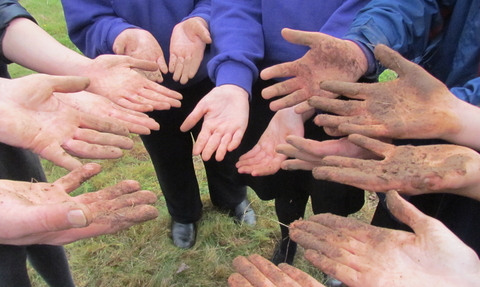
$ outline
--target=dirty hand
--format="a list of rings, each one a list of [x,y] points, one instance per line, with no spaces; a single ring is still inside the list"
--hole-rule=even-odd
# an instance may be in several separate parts
[[[301,137],[291,135],[286,137],[286,144],[279,144],[276,148],[276,152],[283,154],[289,158],[293,158],[285,161],[281,164],[281,168],[285,170],[311,170],[316,167],[324,165],[322,160],[324,157],[333,155],[354,158],[363,159],[378,158],[373,153],[352,143],[346,138],[331,140],[320,141],[308,139]]]
[[[472,149],[456,145],[396,146],[362,136],[353,134],[348,137],[349,141],[380,156],[384,160],[366,160],[335,156],[323,157],[322,166],[313,169],[313,174],[316,179],[328,180],[355,186],[359,188],[377,192],[384,192],[394,189],[401,193],[412,195],[441,192],[446,193],[453,193],[472,197],[479,185],[480,165],[480,155]],[[480,194],[475,197],[480,199]]]
[[[98,117],[114,119],[118,120],[120,124],[128,128],[131,133],[146,135],[150,134],[150,130],[159,130],[160,126],[157,122],[149,117],[145,114],[124,108],[112,102],[108,99],[99,95],[84,91],[66,94],[64,93],[56,93],[54,94],[59,100],[81,112],[87,113]]]
[[[337,115],[322,114],[317,116],[315,123],[320,126],[336,128],[344,134],[356,133],[371,137],[387,137],[399,139],[412,138],[422,139],[431,138],[445,139],[447,135],[458,133],[462,127],[459,118],[455,113],[454,108],[458,100],[444,84],[429,74],[421,67],[405,59],[398,53],[383,45],[377,45],[375,49],[375,57],[386,67],[396,72],[400,76],[393,81],[369,84],[365,83],[353,83],[333,81],[326,81],[320,85],[323,90],[348,97],[355,100],[348,100],[328,99],[315,97],[308,100],[311,106]]]
[[[136,224],[156,218],[158,214],[157,209],[149,204],[156,202],[156,195],[149,191],[141,190],[138,182],[130,180],[122,182],[95,192],[91,192],[72,197],[67,194],[77,189],[84,182],[101,171],[101,167],[97,164],[87,164],[76,169],[53,183],[40,183],[0,180],[0,189],[1,205],[0,212],[2,220],[0,224],[0,244],[22,245],[41,244],[62,245],[86,238],[107,234],[112,234]]]
[[[232,151],[237,148],[241,141],[245,132],[248,123],[249,111],[249,106],[248,93],[240,87],[233,85],[223,85],[213,89],[199,101],[195,108],[185,120],[180,128],[182,132],[188,131],[192,128],[203,118],[203,122],[201,130],[197,138],[193,148],[193,155],[202,155],[202,159],[206,161],[210,159],[213,153],[216,152],[215,157],[216,161],[222,161],[227,151]]]
[[[146,60],[157,63],[158,65],[157,69],[153,71],[138,69],[134,69],[138,72],[142,74],[152,81],[160,83],[164,80],[162,74],[166,74],[168,70],[164,56],[163,51],[158,42],[152,34],[146,30],[134,28],[130,28],[122,31],[117,37],[114,42],[112,49],[115,54],[129,56],[137,59]]]
[[[268,260],[257,254],[254,254],[247,257],[241,256],[236,257],[233,261],[233,265],[237,273],[233,273],[228,279],[229,287],[245,287],[254,286],[277,287],[325,287],[325,286],[309,275],[298,269],[290,265],[283,263],[278,266],[276,266]]]
[[[304,122],[301,115],[295,113],[292,107],[276,112],[269,124],[256,145],[249,151],[240,157],[236,165],[239,173],[251,174],[253,176],[262,176],[274,174],[279,170],[283,161],[288,158],[284,155],[276,152],[275,149],[278,144],[285,143],[286,136],[293,135],[304,136]]]
[[[327,97],[332,98],[333,94],[320,89],[320,83],[326,80],[336,80],[354,82],[358,80],[367,70],[367,60],[362,50],[354,42],[339,39],[328,35],[317,32],[307,32],[287,29],[283,29],[282,34],[285,39],[290,42],[296,44],[309,46],[310,50],[301,58],[292,62],[284,63],[270,67],[262,71],[260,75],[263,80],[281,77],[294,77],[278,83],[263,90],[262,95],[265,99],[269,99],[278,96],[288,95],[271,103],[270,108],[274,111],[301,103],[313,96]],[[306,103],[296,108],[297,112],[302,112],[306,109],[310,109]]]
[[[165,110],[174,107],[180,107],[181,103],[182,95],[152,81],[135,71],[135,69],[140,69],[150,71],[154,71],[159,68],[156,63],[149,61],[136,59],[130,56],[110,55],[101,55],[94,59],[91,65],[83,71],[80,71],[80,75],[90,78],[91,83],[87,91],[101,95],[106,97],[115,103],[125,108],[141,112],[156,110]]]
[[[69,170],[79,167],[82,163],[71,156],[94,159],[118,158],[122,156],[122,149],[129,149],[133,147],[133,141],[127,137],[129,133],[127,129],[116,121],[104,117],[100,117],[78,111],[58,100],[52,93],[57,92],[67,93],[80,91],[86,88],[89,82],[87,78],[70,76],[52,76],[40,74],[36,74],[11,80],[4,79],[0,81],[0,87],[2,94],[0,101],[2,128],[0,135],[0,141],[6,144],[31,150],[46,159]]]
[[[206,44],[210,44],[212,41],[210,36],[208,24],[202,17],[192,17],[176,25],[173,30],[170,45],[169,73],[173,73],[173,79],[176,81],[180,81],[181,84],[185,84],[195,76],[203,59]]]
[[[305,256],[317,268],[343,282],[350,287],[379,286],[405,287],[410,286],[476,286],[480,277],[480,261],[476,253],[466,245],[439,221],[424,214],[393,191],[387,192],[387,206],[397,219],[411,227],[414,233],[375,227],[361,222],[355,219],[328,214],[315,215],[306,220],[296,221],[290,225],[290,235],[292,239],[306,249]]]

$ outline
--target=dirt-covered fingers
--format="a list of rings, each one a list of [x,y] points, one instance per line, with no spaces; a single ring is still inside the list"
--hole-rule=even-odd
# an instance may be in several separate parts
[[[94,130],[88,129],[77,129],[75,132],[74,139],[80,141],[86,142],[87,143],[96,145],[105,146],[117,147],[123,149],[131,149],[134,144],[133,140],[125,136],[121,136],[109,133],[104,133],[98,132]]]
[[[258,287],[262,286],[263,287],[276,287],[250,260],[243,256],[237,256],[233,261],[233,266],[237,272],[250,282],[253,286]]]
[[[325,287],[324,285],[319,282],[314,278],[306,273],[290,265],[285,263],[282,263],[277,266],[282,270],[282,271],[298,283],[303,287]]]
[[[230,275],[228,279],[228,283],[230,287],[254,287],[247,279],[240,274],[238,273],[234,273]]]
[[[75,169],[66,175],[56,180],[53,184],[59,187],[69,193],[79,187],[82,183],[101,172],[101,165],[94,163],[89,163]]]
[[[349,266],[344,264],[321,253],[314,250],[306,250],[304,255],[306,259],[312,263],[316,268],[348,285],[346,286],[355,287],[359,287],[357,278],[359,277],[360,272]]]
[[[315,96],[308,99],[308,104],[312,107],[322,111],[327,112],[333,113],[340,116],[352,116],[359,115],[363,113],[365,109],[365,101],[351,100],[331,99],[322,97]]]
[[[114,185],[106,187],[98,191],[85,193],[75,197],[75,201],[81,202],[82,203],[87,204],[102,200],[109,200],[117,198],[123,195],[133,193],[140,190],[141,186],[137,181],[131,180],[124,180]]]

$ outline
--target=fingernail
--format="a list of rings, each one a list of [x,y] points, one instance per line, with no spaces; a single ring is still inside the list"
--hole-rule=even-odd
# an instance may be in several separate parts
[[[68,212],[67,217],[69,223],[75,228],[85,227],[87,225],[87,221],[84,212],[81,210],[72,210]]]

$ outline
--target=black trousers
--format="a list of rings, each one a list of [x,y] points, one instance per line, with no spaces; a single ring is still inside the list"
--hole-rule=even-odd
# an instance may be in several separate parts
[[[242,175],[242,179],[254,190],[261,199],[266,200],[275,199],[276,211],[278,219],[281,223],[288,225],[295,220],[304,216],[307,202],[310,196],[314,214],[327,212],[343,216],[353,213],[361,209],[364,204],[364,191],[354,187],[328,181],[316,180],[313,176],[311,171],[290,171],[280,170],[274,175],[255,177],[248,175]],[[251,101],[249,125],[240,149],[242,154],[250,150],[258,141],[274,114],[269,107],[270,100],[264,100],[260,94],[262,89],[273,84],[273,81],[259,81],[255,84],[252,92],[253,96]],[[304,124],[305,138],[314,139],[320,141],[333,139],[324,132],[323,128],[316,126],[311,118]],[[288,228],[281,225],[282,237],[288,236]]]
[[[35,269],[50,286],[66,287],[71,286],[75,286],[70,271],[66,255],[63,247],[59,246],[41,245],[20,246],[6,245],[0,245],[0,287],[26,287],[31,286],[27,271],[26,264],[27,258]],[[4,179],[33,182],[37,181],[46,182],[46,178],[39,160],[38,156],[29,151],[16,148],[0,143],[0,179]]]
[[[196,105],[214,86],[210,80],[205,80],[195,85],[179,91],[183,96],[182,107],[163,111],[155,111],[148,114],[160,124],[160,131],[152,131],[152,135],[142,136],[143,142],[150,156],[167,205],[168,210],[173,220],[182,223],[192,223],[197,221],[201,218],[202,210],[202,204],[199,192],[199,188],[192,159],[193,139],[196,139],[201,128],[202,122],[200,122],[189,132],[184,133],[180,131],[180,126]],[[204,162],[211,201],[216,206],[224,208],[233,208],[246,198],[246,186],[239,183],[239,175],[235,166],[239,156],[238,150],[226,154],[224,161],[218,162],[213,158]]]

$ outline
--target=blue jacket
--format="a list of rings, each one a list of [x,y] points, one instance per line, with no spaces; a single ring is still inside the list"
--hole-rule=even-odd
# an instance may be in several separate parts
[[[355,20],[345,38],[360,42],[371,50],[375,44],[384,44],[399,52],[405,57],[418,63],[433,75],[446,84],[457,97],[463,100],[476,105],[480,105],[480,80],[479,75],[480,53],[480,0],[411,0],[407,1],[397,0],[372,0],[359,14]],[[372,73],[377,75],[383,68],[374,60]]]
[[[216,55],[208,64],[209,77],[219,86],[225,84],[234,84],[241,87],[250,93],[253,82],[257,79],[260,70],[266,67],[281,63],[295,60],[303,56],[310,49],[305,46],[295,45],[288,42],[281,36],[281,29],[289,28],[307,31],[318,31],[338,37],[343,36],[352,22],[356,14],[370,0],[341,0],[319,1],[273,0],[212,0],[212,18],[210,26],[213,41],[212,46]]]
[[[210,19],[210,0],[176,0],[172,1],[150,0],[135,1],[117,0],[62,0],[69,35],[73,43],[87,56],[93,58],[102,54],[113,54],[112,46],[117,36],[124,30],[128,28],[142,28],[152,33],[159,43],[168,64],[169,50],[171,33],[175,25],[185,19],[197,16],[201,17],[209,23]],[[206,64],[211,56],[208,48],[203,63],[194,79],[188,82],[186,86],[191,85],[207,77]],[[173,89],[185,86],[172,81],[169,73],[162,84]]]

